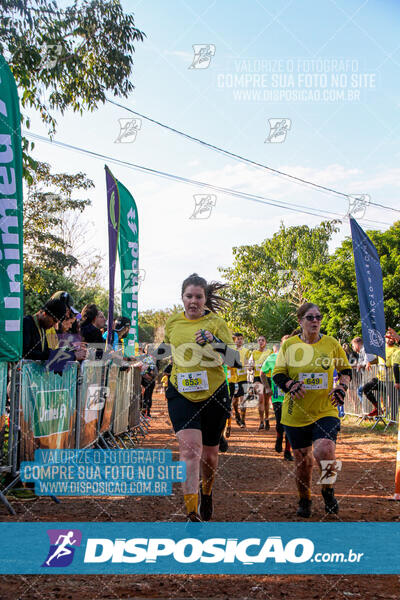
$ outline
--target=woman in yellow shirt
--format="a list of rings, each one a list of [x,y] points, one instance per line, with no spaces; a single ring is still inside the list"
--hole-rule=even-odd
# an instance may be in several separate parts
[[[336,466],[335,451],[337,434],[340,428],[337,406],[343,403],[351,376],[351,369],[344,351],[339,342],[332,337],[320,333],[322,316],[317,305],[306,302],[296,311],[302,333],[291,337],[283,343],[277,358],[273,374],[274,383],[285,392],[281,421],[294,452],[297,485],[300,499],[297,514],[302,517],[311,517],[311,488],[313,461],[313,454],[321,469],[321,489],[325,504],[327,514],[338,513],[338,506],[332,483],[323,484],[323,478],[329,476],[330,482],[334,479]],[[339,384],[333,388],[333,376],[335,367],[339,374]]]
[[[172,315],[166,322],[164,342],[171,345],[173,360],[173,367],[166,394],[170,418],[179,443],[180,459],[186,463],[186,480],[183,484],[184,499],[189,521],[210,521],[212,514],[212,489],[218,462],[219,441],[230,413],[231,403],[223,365],[227,360],[226,354],[233,343],[232,337],[226,323],[216,313],[225,307],[227,301],[216,293],[226,286],[216,282],[208,283],[196,274],[192,274],[182,284],[182,299],[185,312]],[[202,477],[200,492],[200,516],[198,512],[198,499],[200,466]]]
[[[259,399],[259,415],[260,421],[259,430],[270,430],[269,415],[269,407],[271,394],[266,393],[264,386],[261,381],[261,376],[260,374],[261,368],[267,358],[272,352],[271,350],[267,348],[267,341],[264,335],[260,335],[257,340],[258,348],[252,352],[252,355],[254,363],[254,387]]]

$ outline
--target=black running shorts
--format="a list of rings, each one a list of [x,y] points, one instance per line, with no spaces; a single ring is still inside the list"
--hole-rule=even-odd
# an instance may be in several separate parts
[[[340,429],[340,419],[332,416],[329,416],[321,418],[309,425],[301,427],[296,427],[284,425],[286,435],[293,449],[297,449],[310,447],[317,439],[329,439],[336,443],[337,435]]]
[[[245,391],[245,385],[247,388],[247,382],[237,382],[238,388],[234,396],[236,398],[244,396],[246,392]]]
[[[231,404],[228,387],[225,383],[218,388],[210,398],[202,401],[196,402],[191,401],[181,394],[169,383],[166,393],[169,414],[175,433],[185,429],[199,429],[202,433],[202,443],[206,446],[214,446],[218,445],[227,420],[230,416]]]

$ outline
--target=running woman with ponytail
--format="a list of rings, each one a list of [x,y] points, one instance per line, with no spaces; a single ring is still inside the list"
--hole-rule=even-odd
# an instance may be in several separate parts
[[[186,480],[183,484],[184,501],[189,521],[207,521],[211,519],[213,507],[212,498],[212,490],[218,462],[218,454],[220,438],[230,413],[231,405],[229,392],[223,367],[223,362],[235,362],[227,357],[230,352],[231,358],[237,355],[227,345],[233,346],[233,340],[225,321],[216,313],[224,308],[229,302],[217,294],[227,286],[216,282],[209,283],[195,273],[186,278],[182,285],[182,299],[185,312],[172,315],[168,320],[165,327],[165,343],[170,344],[173,357],[173,367],[166,393],[170,418],[179,443],[180,460],[186,462]],[[200,501],[200,509],[198,509],[199,497],[199,480],[201,470]]]
[[[321,483],[324,475],[330,474],[335,476],[335,451],[337,434],[340,428],[340,420],[338,416],[338,405],[342,404],[351,378],[351,369],[344,351],[339,342],[332,337],[320,333],[322,316],[318,306],[311,303],[304,303],[296,313],[302,331],[283,342],[273,372],[273,380],[285,393],[282,409],[281,421],[294,452],[296,479],[299,495],[299,504],[297,515],[306,518],[311,517],[311,488],[313,461],[313,454],[322,471]],[[324,500],[326,514],[338,514],[339,507],[331,483],[320,486]],[[333,387],[333,375],[335,367],[339,375],[338,386]]]

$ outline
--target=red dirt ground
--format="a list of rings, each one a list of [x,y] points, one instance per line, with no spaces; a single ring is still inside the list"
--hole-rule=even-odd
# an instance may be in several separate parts
[[[83,576],[77,575],[65,576],[14,576],[0,576],[0,600],[61,599],[84,600],[88,599],[179,598],[203,599],[238,598],[269,599],[295,598],[300,600],[313,598],[358,600],[364,598],[400,598],[400,579],[396,576],[220,576],[157,575],[147,576]],[[269,432],[258,432],[258,412],[252,408],[247,417],[247,429],[241,430],[234,424],[228,452],[220,455],[220,466],[214,490],[215,508],[213,521],[298,521],[295,514],[297,502],[292,463],[285,462],[274,450],[274,421]],[[393,495],[396,449],[396,438],[393,434],[371,431],[356,426],[346,419],[338,443],[338,458],[342,460],[343,467],[335,487],[340,506],[340,516],[326,517],[317,484],[317,469],[314,475],[313,515],[311,521],[339,520],[344,521],[398,521],[400,517],[399,503],[387,500]],[[0,504],[0,520],[5,521],[185,521],[180,487],[176,483],[171,497],[83,498],[63,498],[59,505],[46,498],[38,498],[32,501],[11,500],[18,516],[9,516]],[[150,434],[143,442],[144,448],[170,448],[177,460],[177,445],[169,422],[164,399],[156,395]]]

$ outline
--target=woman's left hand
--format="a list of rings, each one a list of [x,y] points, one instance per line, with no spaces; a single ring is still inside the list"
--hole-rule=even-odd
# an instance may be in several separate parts
[[[345,387],[339,384],[339,385],[332,389],[329,395],[332,405],[336,407],[343,404],[345,399],[346,391]]]
[[[206,341],[205,343],[204,336],[210,344],[213,341],[214,337],[212,333],[210,331],[206,330],[198,330],[195,334],[195,338],[197,343],[201,345],[205,345]]]

